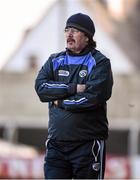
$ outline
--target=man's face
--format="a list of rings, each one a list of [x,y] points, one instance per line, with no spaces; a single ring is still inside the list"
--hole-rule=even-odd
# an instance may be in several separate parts
[[[82,32],[72,27],[69,27],[65,29],[65,34],[67,46],[68,49],[75,53],[80,53],[85,47],[88,43],[88,37]]]

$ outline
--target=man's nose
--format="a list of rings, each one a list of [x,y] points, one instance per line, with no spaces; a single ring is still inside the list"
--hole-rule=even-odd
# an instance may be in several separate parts
[[[69,32],[68,35],[68,37],[73,37],[73,33],[71,32]]]

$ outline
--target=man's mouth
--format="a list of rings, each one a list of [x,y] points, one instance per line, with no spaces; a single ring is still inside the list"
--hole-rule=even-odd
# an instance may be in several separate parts
[[[67,43],[72,43],[76,41],[73,39],[67,39]]]

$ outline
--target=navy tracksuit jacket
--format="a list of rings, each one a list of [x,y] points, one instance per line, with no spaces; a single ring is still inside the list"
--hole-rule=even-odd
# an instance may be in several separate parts
[[[61,141],[74,141],[89,140],[98,139],[105,140],[108,136],[108,123],[106,111],[106,101],[111,97],[113,81],[110,60],[103,55],[100,51],[94,49],[91,51],[86,51],[78,55],[73,54],[67,50],[66,51],[51,55],[42,68],[39,73],[36,79],[35,86],[36,91],[39,97],[42,102],[49,102],[49,116],[48,135],[48,139],[56,140]],[[86,88],[84,92],[80,93],[76,93],[76,84],[86,84]],[[54,105],[53,101],[58,100],[58,106]]]

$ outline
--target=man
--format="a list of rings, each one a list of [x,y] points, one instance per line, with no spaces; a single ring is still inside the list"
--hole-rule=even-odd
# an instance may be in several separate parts
[[[42,102],[49,102],[49,114],[48,137],[46,145],[47,148],[45,160],[44,171],[46,179],[103,179],[105,167],[105,141],[108,136],[108,123],[106,115],[106,102],[111,96],[113,82],[110,61],[100,52],[95,49],[96,44],[93,38],[95,31],[94,23],[88,15],[80,13],[70,16],[66,22],[65,33],[67,47],[65,51],[56,54],[52,54],[39,72],[36,80],[35,87],[37,94]]]

